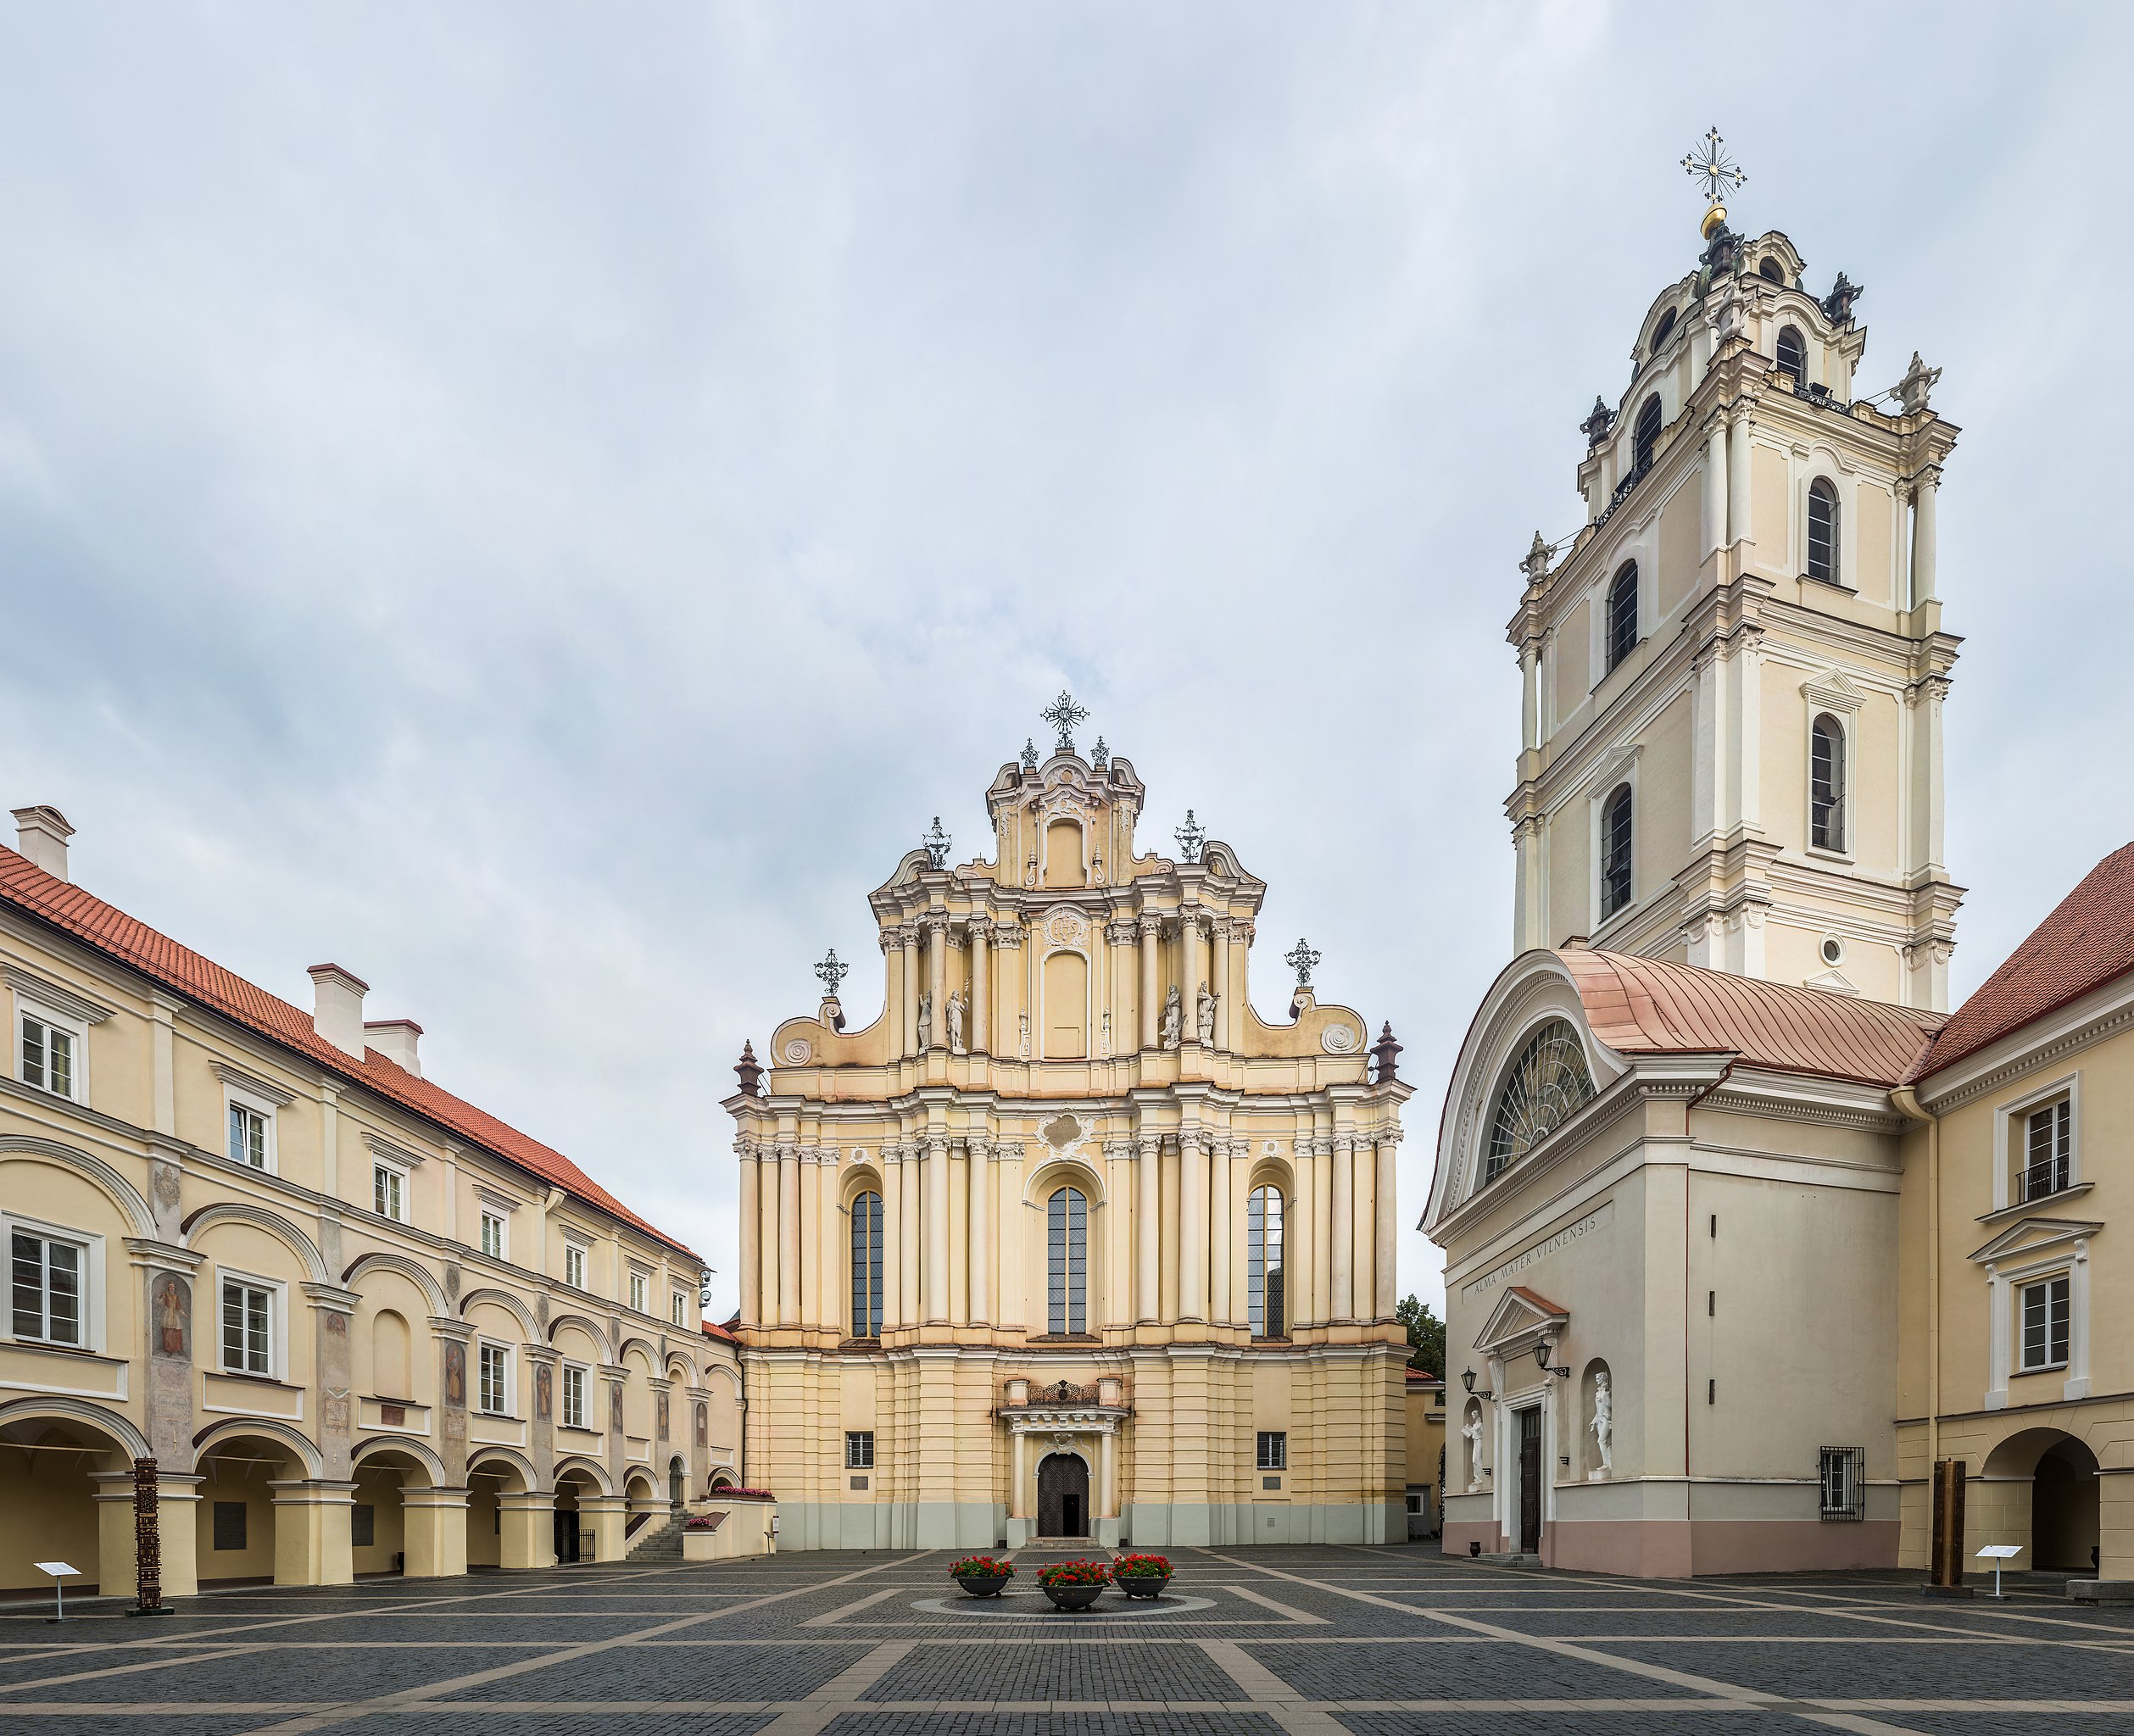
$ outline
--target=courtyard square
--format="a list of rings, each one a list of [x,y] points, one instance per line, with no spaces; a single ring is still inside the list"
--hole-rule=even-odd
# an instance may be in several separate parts
[[[47,1626],[48,1608],[12,1605],[0,1619],[0,1728],[29,1736],[237,1736],[360,1729],[364,1736],[738,1736],[754,1732],[977,1736],[1200,1736],[1200,1733],[1542,1733],[1542,1736],[1666,1736],[1694,1730],[1762,1736],[1810,1727],[1957,1736],[2019,1729],[2094,1736],[2134,1723],[2134,1612],[2069,1605],[2057,1575],[2016,1576],[2007,1602],[1925,1600],[1914,1575],[1868,1573],[1641,1582],[1449,1559],[1425,1546],[1171,1550],[1176,1576],[1162,1601],[1131,1605],[1112,1591],[1087,1616],[1053,1615],[1034,1585],[1048,1552],[1022,1550],[1011,1594],[995,1603],[963,1599],[949,1579],[946,1552],[817,1552],[713,1564],[620,1563],[442,1582],[372,1579],[338,1588],[254,1588],[209,1593],[159,1621],[129,1620],[118,1600],[89,1601],[62,1627]]]

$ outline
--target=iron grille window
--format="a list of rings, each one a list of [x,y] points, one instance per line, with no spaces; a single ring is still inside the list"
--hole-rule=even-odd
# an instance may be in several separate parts
[[[1251,1194],[1248,1210],[1248,1276],[1250,1331],[1255,1339],[1285,1337],[1284,1283],[1284,1199],[1278,1188],[1260,1188]]]
[[[1812,844],[1816,848],[1841,851],[1846,848],[1844,798],[1846,776],[1844,734],[1837,720],[1825,713],[1817,717],[1812,728],[1810,810]]]
[[[1626,565],[1616,576],[1610,587],[1606,606],[1606,667],[1612,671],[1634,651],[1639,641],[1638,604],[1638,570],[1635,562]]]
[[[1800,381],[1805,381],[1805,345],[1801,331],[1789,324],[1780,330],[1775,347],[1778,366]]]
[[[1577,1034],[1567,1021],[1555,1018],[1535,1028],[1513,1064],[1500,1090],[1493,1115],[1485,1181],[1492,1180],[1507,1166],[1544,1139],[1596,1093]]]
[[[222,1286],[222,1365],[226,1371],[265,1376],[271,1372],[271,1293],[265,1288],[226,1280]]]
[[[1634,460],[1635,475],[1641,476],[1649,469],[1654,459],[1658,441],[1663,427],[1663,413],[1659,398],[1657,395],[1647,398],[1639,412],[1634,429]]]
[[[860,1338],[877,1338],[882,1333],[883,1277],[883,1204],[880,1194],[868,1190],[854,1199],[851,1214],[851,1335]]]
[[[83,1344],[83,1249],[79,1245],[17,1230],[11,1231],[12,1332],[16,1338],[74,1346]]]
[[[1079,1190],[1065,1187],[1053,1193],[1048,1203],[1048,1264],[1049,1293],[1048,1330],[1054,1334],[1078,1334],[1085,1332],[1086,1233],[1086,1201]]]
[[[2028,1372],[2065,1366],[2069,1360],[2070,1329],[2070,1290],[2069,1276],[2063,1274],[2039,1283],[2024,1286],[2019,1292],[2021,1327],[2021,1372]]]
[[[1853,1447],[1820,1449],[1820,1481],[1819,1516],[1825,1520],[1858,1521],[1864,1518],[1865,1506],[1864,1477],[1864,1449]]]
[[[1809,487],[1807,575],[1812,579],[1834,585],[1839,581],[1838,538],[1839,507],[1836,489],[1826,479],[1819,478]]]
[[[866,1470],[872,1468],[875,1461],[875,1437],[872,1431],[846,1431],[845,1435],[845,1465],[848,1469]]]
[[[1277,1431],[1259,1431],[1256,1436],[1256,1468],[1262,1472],[1286,1470],[1286,1433]]]
[[[1633,817],[1631,789],[1626,783],[1611,794],[1603,810],[1601,828],[1602,856],[1600,895],[1602,920],[1605,921],[1630,904],[1632,894]]]
[[[266,1166],[266,1118],[263,1114],[245,1105],[233,1103],[228,1106],[228,1155],[231,1160],[263,1171]]]
[[[2026,1123],[2026,1164],[2021,1174],[2020,1198],[2024,1202],[2061,1191],[2071,1184],[2071,1101],[2064,1099],[2029,1114]]]

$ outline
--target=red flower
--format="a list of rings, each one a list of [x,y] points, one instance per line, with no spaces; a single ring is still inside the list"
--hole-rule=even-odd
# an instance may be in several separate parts
[[[1073,1560],[1048,1565],[1039,1573],[1040,1586],[1101,1585],[1110,1582],[1112,1576],[1108,1565],[1100,1561],[1087,1560]]]
[[[1138,1577],[1170,1577],[1173,1570],[1167,1557],[1155,1554],[1130,1554],[1115,1559],[1112,1572],[1117,1578]]]
[[[954,1577],[1012,1577],[1017,1571],[1011,1561],[987,1555],[978,1555],[960,1560],[952,1564],[949,1571]]]

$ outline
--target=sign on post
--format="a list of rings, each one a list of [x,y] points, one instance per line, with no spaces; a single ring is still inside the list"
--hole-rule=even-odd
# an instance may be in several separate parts
[[[1994,1572],[1994,1589],[1991,1594],[1994,1599],[2004,1600],[2001,1588],[2002,1563],[2014,1559],[2021,1553],[2021,1545],[1986,1545],[1976,1551],[1977,1558],[1992,1560]]]
[[[66,1577],[79,1577],[79,1570],[63,1561],[35,1563],[37,1569],[53,1577],[55,1583],[55,1616],[50,1619],[53,1622],[64,1622],[64,1581]]]

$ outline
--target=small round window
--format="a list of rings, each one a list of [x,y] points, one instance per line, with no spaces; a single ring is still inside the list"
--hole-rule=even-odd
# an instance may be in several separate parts
[[[1845,955],[1845,949],[1842,942],[1836,936],[1827,936],[1821,941],[1820,954],[1824,962],[1828,965],[1836,966],[1841,962]]]

